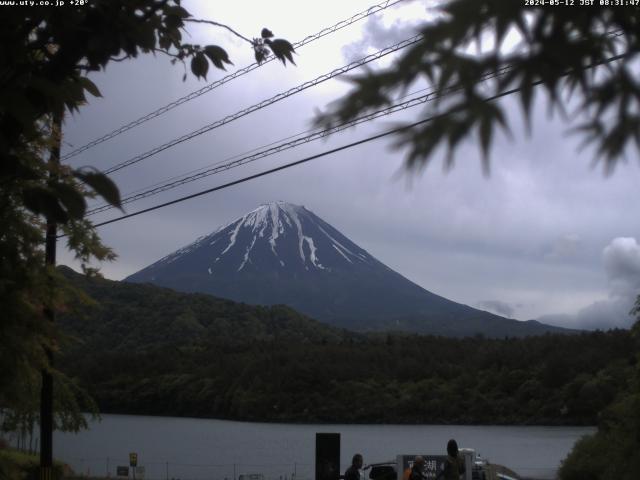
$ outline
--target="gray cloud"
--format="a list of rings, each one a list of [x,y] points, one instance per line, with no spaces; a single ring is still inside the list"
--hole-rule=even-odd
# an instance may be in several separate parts
[[[574,258],[579,254],[583,247],[582,241],[579,235],[571,233],[568,233],[557,238],[547,247],[543,257],[548,260],[561,260]]]
[[[513,315],[524,320],[552,312],[571,313],[602,298],[608,302],[627,296],[608,297],[609,291],[623,291],[629,283],[617,255],[611,255],[608,287],[602,261],[602,248],[616,236],[638,237],[636,211],[625,207],[637,187],[639,170],[634,163],[622,164],[607,179],[589,167],[589,159],[576,153],[577,139],[564,137],[565,123],[545,116],[544,93],[539,93],[533,108],[533,136],[526,137],[516,98],[501,101],[515,137],[513,143],[497,134],[490,177],[483,177],[479,155],[473,137],[462,144],[452,171],[442,174],[443,154],[437,151],[423,175],[412,177],[412,186],[393,177],[402,164],[403,152],[389,149],[389,140],[371,143],[212,194],[99,229],[102,237],[120,256],[119,261],[103,266],[107,278],[123,278],[267,201],[280,199],[306,206],[382,261],[424,288],[458,302],[475,305],[482,299],[494,299],[511,306]],[[343,64],[341,46],[357,44],[372,50],[411,35],[403,24],[387,19],[371,20],[362,38],[355,30],[342,29],[339,43],[331,36],[298,51],[297,67],[285,69],[274,61],[249,75],[237,79],[142,126],[73,159],[73,165],[89,164],[104,168],[279,93]],[[113,176],[123,194],[306,130],[315,108],[323,108],[348,90],[348,84],[336,80],[314,88],[161,153]],[[91,101],[79,114],[68,117],[65,127],[66,141],[77,146],[202,86],[190,76],[185,84],[181,82],[182,68],[172,68],[165,58],[141,57],[134,62],[117,63],[93,77],[105,96]],[[374,134],[400,121],[414,121],[427,115],[418,108],[355,129],[182,187],[127,206],[129,212],[202,190]],[[272,19],[259,21],[292,41],[367,7],[350,5],[329,20],[312,15],[301,16],[300,35],[291,34]],[[224,44],[238,67],[252,62],[250,49]],[[69,253],[60,251],[60,263],[72,263]],[[114,217],[115,212],[92,217],[98,221]],[[222,77],[222,72],[210,71],[210,80]],[[240,6],[237,18],[244,19],[247,13]]]
[[[478,303],[479,307],[493,312],[500,315],[510,318],[513,316],[515,309],[514,307],[507,303],[499,300],[485,300]]]
[[[620,237],[614,239],[604,250],[604,262],[605,268],[609,281],[612,296],[618,298],[634,299],[640,292],[640,246],[635,238],[625,237]]]
[[[607,300],[599,301],[592,304],[579,311],[573,323],[577,328],[606,330],[612,328],[629,328],[633,323],[633,318],[628,314],[633,304],[633,300],[626,298],[613,298]]]
[[[349,62],[359,59],[371,51],[382,49],[394,44],[402,41],[410,37],[416,33],[418,27],[422,22],[415,21],[397,20],[393,22],[389,27],[385,25],[381,16],[373,15],[367,20],[364,27],[362,37],[358,40],[342,47],[342,54],[346,61]]]
[[[628,314],[640,293],[640,246],[635,238],[625,237],[616,237],[603,249],[603,261],[609,285],[609,298],[595,302],[580,310],[575,316],[559,315],[552,315],[539,318],[540,321],[587,329],[629,328],[635,319]]]

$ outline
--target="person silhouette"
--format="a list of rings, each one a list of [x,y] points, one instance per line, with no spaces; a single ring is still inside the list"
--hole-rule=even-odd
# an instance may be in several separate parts
[[[344,480],[360,480],[360,470],[363,465],[363,456],[357,452],[353,457],[351,466],[346,470],[344,476]]]
[[[460,476],[465,473],[466,469],[465,466],[464,459],[460,457],[457,443],[454,439],[450,439],[447,444],[447,457],[444,463],[443,468],[436,477],[436,479],[451,480],[460,480]]]

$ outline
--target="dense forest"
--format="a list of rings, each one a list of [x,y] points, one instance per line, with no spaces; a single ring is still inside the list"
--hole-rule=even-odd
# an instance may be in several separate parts
[[[596,425],[599,412],[625,390],[637,362],[631,333],[623,330],[566,335],[550,334],[538,337],[490,339],[479,335],[462,339],[389,333],[365,334],[331,328],[283,306],[265,307],[250,306],[199,294],[185,294],[159,287],[86,278],[64,268],[61,272],[75,285],[92,297],[96,302],[77,302],[73,310],[58,319],[69,340],[59,361],[60,368],[80,382],[97,402],[102,412],[211,417],[263,421],[402,423],[438,423]]]
[[[137,351],[164,346],[189,345],[195,343],[219,342],[225,344],[244,344],[248,342],[280,340],[286,342],[337,341],[350,333],[313,320],[286,306],[280,305],[267,307],[247,305],[203,294],[187,294],[148,284],[138,284],[112,281],[101,278],[88,278],[75,272],[67,267],[59,267],[59,271],[78,292],[82,292],[88,296],[76,295],[66,312],[60,313],[57,320],[66,336],[65,350],[74,352],[119,351]]]
[[[166,346],[144,350],[108,351],[69,355],[62,364],[67,373],[78,378],[96,400],[103,412],[212,417],[262,421],[385,422],[512,424],[597,424],[599,411],[611,402],[626,385],[635,361],[631,339],[627,330],[569,336],[547,336],[524,339],[493,340],[480,338],[454,339],[435,337],[407,337],[390,335],[379,339],[350,339],[339,342],[248,341],[232,344],[210,341],[189,346]]]

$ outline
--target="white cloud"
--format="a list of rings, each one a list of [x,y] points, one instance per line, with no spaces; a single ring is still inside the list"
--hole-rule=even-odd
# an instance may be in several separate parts
[[[342,54],[347,62],[354,61],[374,51],[382,49],[411,37],[417,32],[418,25],[423,22],[401,20],[397,19],[390,26],[385,23],[384,17],[380,16],[371,16],[366,22],[363,31],[363,35],[361,39],[347,45],[342,48]]]
[[[552,260],[561,260],[573,258],[578,254],[583,247],[581,238],[578,234],[569,233],[556,238],[548,248],[545,254],[545,259]]]
[[[640,246],[635,238],[625,237],[617,237],[603,251],[605,269],[609,280],[612,298],[630,298],[634,299],[640,292]]]
[[[609,290],[609,295],[607,299],[597,301],[580,310],[575,316],[563,316],[557,315],[541,317],[540,321],[588,329],[629,328],[635,319],[628,314],[640,293],[640,246],[635,238],[625,237],[616,237],[603,249],[603,261],[608,280]]]
[[[486,300],[479,302],[478,306],[483,309],[485,309],[500,315],[510,318],[513,316],[515,309],[514,307],[507,303],[499,300]]]
[[[621,164],[610,178],[589,167],[589,158],[576,153],[578,139],[561,134],[568,128],[559,118],[549,119],[545,113],[544,93],[538,93],[532,114],[533,136],[526,138],[517,97],[501,100],[516,140],[508,142],[498,134],[492,157],[492,176],[483,178],[478,150],[471,137],[459,150],[454,168],[447,175],[441,173],[442,155],[435,154],[423,175],[412,177],[412,187],[393,177],[403,162],[402,151],[388,149],[390,141],[381,140],[209,195],[99,229],[104,239],[120,256],[118,261],[104,266],[104,274],[112,279],[124,277],[268,200],[281,199],[306,206],[382,261],[425,288],[458,302],[474,305],[489,298],[513,307],[516,318],[527,320],[548,313],[575,313],[582,306],[605,302],[583,312],[601,317],[602,307],[631,297],[623,292],[635,289],[625,251],[636,247],[614,241],[602,267],[602,249],[615,235],[640,238],[634,209],[627,207],[638,183],[640,171],[635,163]],[[375,16],[361,36],[364,22],[357,23],[301,48],[296,59],[297,66],[284,68],[275,61],[73,159],[73,165],[90,164],[105,168],[295,86],[344,64],[342,46],[357,44],[372,50],[409,36],[406,20],[430,17],[423,2],[404,2]],[[161,153],[113,176],[124,194],[308,129],[315,108],[323,109],[350,88],[346,82],[335,80],[314,88]],[[183,84],[181,66],[171,67],[166,58],[145,56],[131,62],[116,63],[93,76],[106,98],[94,100],[65,123],[65,140],[77,146],[205,85],[191,77]],[[243,3],[230,3],[211,12],[193,12],[203,17],[212,16],[250,34],[265,26],[293,42],[369,7],[371,2],[330,2],[313,6],[304,2],[256,5],[249,15]],[[399,120],[414,121],[427,115],[421,107],[343,133],[176,189],[127,206],[128,213],[360,139],[394,125]],[[238,68],[253,61],[250,47],[220,39]],[[211,70],[209,81],[221,78],[225,73]],[[71,262],[68,252],[60,251],[60,262]],[[91,218],[100,221],[117,215],[113,212]],[[192,42],[200,41],[200,31],[195,31]],[[405,8],[415,8],[413,15],[405,14]]]

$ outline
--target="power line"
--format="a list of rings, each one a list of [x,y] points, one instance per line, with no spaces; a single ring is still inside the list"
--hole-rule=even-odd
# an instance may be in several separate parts
[[[280,171],[296,166],[363,144],[411,129],[423,124],[439,119],[461,110],[465,107],[461,105],[450,111],[435,115],[410,124],[399,127],[329,150],[277,167],[224,184],[160,204],[93,225],[98,227],[114,223],[194,198],[233,186]],[[524,87],[518,87],[483,99],[484,102],[493,101],[521,91]],[[584,70],[592,68],[619,60],[627,56],[627,52],[584,67]],[[545,82],[543,79],[528,84],[528,87],[535,87]],[[570,70],[559,76],[563,77],[571,74]],[[56,238],[64,237],[66,235],[60,235]]]
[[[146,190],[133,194],[122,199],[121,204],[123,205],[146,198],[191,182],[255,161],[330,135],[381,116],[390,114],[402,109],[406,109],[426,101],[432,95],[426,95],[417,99],[407,102],[400,108],[393,108],[401,105],[395,105],[386,109],[377,111],[364,117],[360,117],[353,121],[328,129],[317,131],[309,135],[297,138],[292,141],[281,143],[273,147],[250,154],[233,161],[202,170],[191,175],[182,176],[177,180],[157,184]],[[87,217],[116,207],[109,204],[104,204],[86,212]]]
[[[206,165],[206,166],[195,169],[176,175],[170,177],[146,186],[131,191],[126,195],[131,196],[139,193],[167,183],[171,181],[181,179],[189,175],[195,174],[232,160],[248,155],[253,152],[257,152],[267,147],[270,147],[276,145],[281,142],[293,139],[307,133],[307,134],[314,131],[314,129],[308,129],[308,130],[291,135],[256,147],[251,149],[231,156],[219,161]],[[91,211],[110,204],[102,204],[100,205],[91,207]],[[423,89],[412,93],[413,95],[427,89]]]
[[[419,42],[422,38],[421,33],[380,50],[332,71],[265,100],[198,129],[141,154],[135,156],[108,169],[104,173],[109,174],[127,167],[159,153],[174,146],[189,140],[254,112],[309,88],[354,69]],[[604,33],[613,37],[621,35],[618,31]]]
[[[164,183],[157,183],[146,189],[137,190],[121,200],[122,205],[134,202],[180,186],[257,160],[331,135],[366,122],[423,104],[451,93],[460,87],[452,87],[444,91],[432,91],[422,96],[413,98],[367,114],[342,124],[326,129],[313,132],[307,136],[299,137],[306,132],[286,138],[294,140],[280,143],[274,142],[266,146],[272,147],[255,152],[256,148],[243,155],[237,155],[231,158],[241,157],[226,163],[218,162],[209,168],[199,170],[194,173],[190,172],[181,176],[170,179]],[[86,216],[90,216],[116,207],[109,204],[104,204],[87,211]],[[483,81],[503,75],[511,69],[510,66],[485,76],[478,81]],[[414,95],[426,89],[404,96]]]
[[[314,132],[313,128],[306,131],[291,135],[254,148],[231,156],[219,161],[206,165],[206,166],[195,169],[176,175],[170,177],[146,186],[131,191],[126,195],[131,196],[136,194],[164,184],[171,181],[184,178],[184,177],[201,172],[210,168],[241,157],[268,147],[276,145],[280,142],[290,140],[306,133]],[[98,206],[94,208],[99,208],[102,206]],[[106,206],[110,204],[102,204]],[[91,208],[93,211],[94,207]]]
[[[206,167],[188,172],[184,174],[172,177],[163,182],[156,183],[146,188],[139,189],[132,192],[126,197],[122,199],[122,204],[127,204],[174,188],[199,179],[204,178],[283,151],[339,132],[365,122],[415,106],[451,93],[460,87],[453,86],[442,92],[433,91],[424,96],[400,103],[354,119],[349,122],[321,131],[310,130],[255,148],[244,153],[236,155]],[[502,76],[514,67],[507,65],[499,70],[482,76],[478,82]],[[103,204],[87,211],[87,216],[103,212],[114,207],[109,204]],[[611,37],[617,37],[622,35],[622,30],[608,31],[603,35]],[[425,90],[426,88],[400,97],[405,98]],[[305,137],[299,136],[309,132],[313,132]],[[259,149],[274,146],[275,147],[264,150]],[[283,141],[293,139],[287,143]]]
[[[210,131],[275,103],[314,86],[359,67],[409,46],[418,42],[422,39],[422,35],[418,34],[410,38],[397,43],[391,46],[369,55],[295,87],[237,112],[182,136],[165,143],[148,151],[135,156],[108,169],[103,173],[110,174],[139,162],[181,143],[185,142]]]
[[[319,158],[381,138],[385,136],[405,130],[434,119],[436,117],[432,117],[411,125],[389,131],[348,144],[293,162],[249,176],[215,187],[151,207],[103,222],[93,225],[97,227],[103,226],[123,220],[181,202],[236,185],[242,183],[311,161],[312,160]]]
[[[236,185],[289,168],[332,154],[397,133],[414,128],[419,125],[429,122],[447,115],[453,112],[448,112],[427,118],[417,122],[390,130],[345,145],[280,166],[221,185],[192,194],[144,209],[106,221],[95,224],[95,227],[100,227],[159,209],[210,193]],[[485,99],[485,101],[490,101],[521,90],[522,89],[519,88]],[[542,83],[542,81],[532,83],[532,87]]]
[[[254,63],[222,78],[198,90],[192,92],[166,105],[108,133],[82,146],[63,156],[60,160],[65,160],[76,156],[89,149],[115,137],[171,110],[212,90],[234,79],[244,75],[275,59],[275,56],[271,56],[260,64]],[[333,33],[354,23],[402,2],[408,0],[387,0],[371,7],[333,25],[325,28],[314,34],[308,36],[293,45],[295,49],[299,48],[318,39]]]

